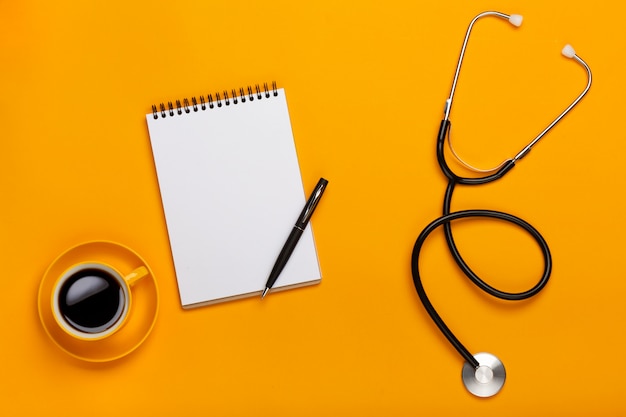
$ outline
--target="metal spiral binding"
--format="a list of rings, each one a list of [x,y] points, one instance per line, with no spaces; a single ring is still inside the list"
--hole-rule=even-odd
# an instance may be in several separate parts
[[[185,97],[182,102],[177,99],[174,104],[170,101],[158,105],[152,105],[152,113],[155,120],[160,118],[173,117],[177,115],[187,114],[191,112],[203,111],[217,107],[234,105],[248,101],[260,100],[264,97],[267,98],[278,95],[277,86],[276,82],[272,82],[271,89],[266,82],[261,88],[258,83],[253,87],[249,86],[245,89],[239,87],[239,91],[232,89],[230,93],[226,90],[205,96],[192,97],[191,101]]]

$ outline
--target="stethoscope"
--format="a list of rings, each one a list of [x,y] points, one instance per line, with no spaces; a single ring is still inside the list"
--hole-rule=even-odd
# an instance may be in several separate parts
[[[465,36],[457,65],[449,97],[445,102],[444,117],[440,125],[437,140],[437,158],[444,175],[449,179],[443,202],[443,215],[426,226],[416,240],[412,254],[412,272],[414,284],[421,302],[429,315],[442,333],[465,360],[462,371],[462,379],[466,388],[473,394],[480,397],[489,397],[498,393],[504,384],[506,376],[504,365],[495,355],[483,352],[472,355],[447,326],[434,308],[426,294],[420,275],[419,266],[420,252],[427,237],[436,229],[443,225],[446,242],[456,264],[473,283],[488,294],[504,300],[522,300],[532,297],[541,291],[548,282],[552,268],[552,261],[549,248],[543,236],[531,225],[519,217],[499,211],[478,209],[450,212],[453,191],[456,185],[476,185],[485,184],[501,178],[515,166],[516,162],[523,158],[539,140],[559,122],[583,97],[591,87],[592,77],[590,68],[575,52],[571,46],[567,45],[562,50],[563,55],[576,61],[586,69],[588,80],[587,85],[580,95],[540,133],[513,158],[507,159],[492,169],[478,169],[468,164],[459,157],[452,146],[449,137],[451,125],[449,117],[463,59],[472,27],[480,18],[493,16],[508,20],[513,26],[521,26],[522,15],[509,15],[494,11],[487,11],[477,15],[470,23]],[[451,222],[464,218],[489,218],[501,220],[518,226],[530,234],[540,247],[544,262],[544,271],[538,282],[529,290],[516,293],[498,290],[484,281],[470,268],[461,255],[456,245],[452,231]],[[444,153],[446,138],[453,154],[465,168],[484,174],[482,177],[463,177],[455,174],[447,164]]]

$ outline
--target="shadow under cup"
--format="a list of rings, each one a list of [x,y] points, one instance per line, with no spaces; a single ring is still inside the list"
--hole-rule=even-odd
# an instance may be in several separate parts
[[[58,280],[54,287],[52,298],[52,309],[55,320],[62,329],[71,336],[84,340],[99,340],[112,334],[122,327],[128,317],[131,306],[132,297],[130,287],[134,281],[144,276],[147,272],[144,267],[139,267],[126,277],[122,275],[109,265],[98,263],[83,263],[69,268]]]

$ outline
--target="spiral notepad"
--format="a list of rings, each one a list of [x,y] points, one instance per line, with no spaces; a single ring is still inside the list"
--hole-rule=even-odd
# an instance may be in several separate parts
[[[165,103],[153,107],[152,112],[146,115],[153,155],[181,302],[186,308],[260,294],[279,252],[305,202],[305,197],[284,89],[266,85],[233,90]],[[320,282],[321,276],[312,230],[309,225],[275,285],[276,290]]]

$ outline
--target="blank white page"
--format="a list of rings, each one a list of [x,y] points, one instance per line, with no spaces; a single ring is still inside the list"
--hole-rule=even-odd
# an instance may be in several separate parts
[[[181,301],[185,308],[260,294],[277,257],[306,202],[284,90],[270,90],[270,97],[240,100],[211,108],[193,110],[163,117],[159,112],[146,115],[153,154]],[[273,288],[280,289],[320,282],[321,274],[310,223]]]

